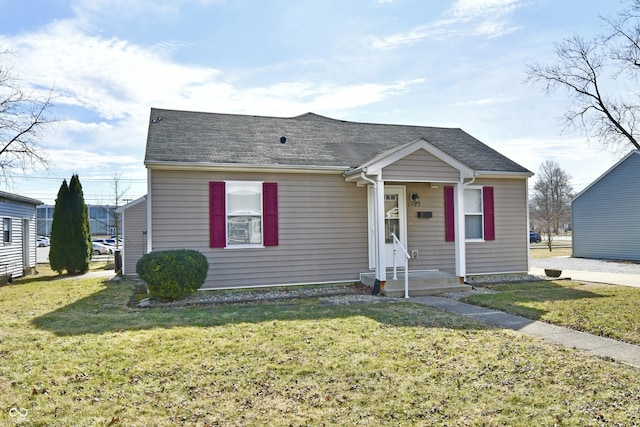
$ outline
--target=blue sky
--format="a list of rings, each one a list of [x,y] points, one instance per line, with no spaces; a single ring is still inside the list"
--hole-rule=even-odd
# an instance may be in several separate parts
[[[309,111],[342,120],[452,127],[459,127],[536,173],[544,160],[554,160],[571,175],[574,189],[581,190],[616,162],[619,156],[600,151],[597,142],[588,142],[583,136],[563,133],[560,117],[569,103],[563,91],[547,97],[539,86],[524,83],[527,62],[554,62],[554,44],[573,33],[589,36],[604,31],[599,15],[615,15],[626,3],[596,0],[323,0],[65,0],[0,0],[0,47],[13,52],[2,56],[25,85],[37,92],[53,86],[58,94],[50,114],[62,120],[42,137],[51,167],[18,174],[4,189],[53,204],[62,179],[78,172],[87,203],[113,203],[113,174],[120,175],[120,187],[128,189],[124,197],[133,200],[146,193],[146,171],[143,162],[150,107],[202,111],[292,117]]]

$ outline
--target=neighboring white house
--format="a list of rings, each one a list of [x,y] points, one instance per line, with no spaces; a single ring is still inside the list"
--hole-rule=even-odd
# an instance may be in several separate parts
[[[528,272],[527,179],[533,174],[460,129],[352,122],[337,120],[310,113],[290,118],[208,113],[152,109],[145,158],[148,175],[148,192],[145,205],[146,223],[128,219],[143,213],[142,202],[124,207],[125,251],[125,273],[131,274],[140,252],[130,251],[131,241],[146,236],[146,251],[184,248],[198,250],[207,257],[210,267],[204,289],[350,281],[358,281],[363,273],[372,274],[383,287],[393,262],[392,232],[411,256],[409,267],[412,271],[439,270],[459,283],[470,275]]]
[[[627,155],[577,195],[572,202],[572,223],[573,253],[574,257],[640,261],[640,151],[634,150]]]
[[[33,272],[36,266],[36,206],[43,203],[39,200],[0,191],[0,216],[1,220],[0,227],[1,232],[0,253],[0,283],[5,284],[13,278],[19,277]]]

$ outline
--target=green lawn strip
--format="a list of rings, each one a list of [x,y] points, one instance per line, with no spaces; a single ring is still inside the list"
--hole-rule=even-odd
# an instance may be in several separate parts
[[[640,371],[572,350],[557,347],[508,331],[486,328],[463,318],[407,302],[346,305],[300,304],[296,302],[181,308],[132,309],[126,306],[132,283],[74,279],[24,282],[0,288],[0,425],[48,425],[67,426],[120,425],[135,426],[196,425],[200,426],[295,425],[560,425],[567,426],[611,424],[629,425],[640,422]],[[11,407],[29,411],[23,420],[10,415]]]
[[[551,323],[590,333],[640,345],[640,331],[637,326],[640,322],[640,289],[630,287],[596,284],[586,284],[570,281],[544,281],[542,282],[496,285],[489,287],[498,292],[473,295],[464,299],[469,303],[501,310],[533,319]]]

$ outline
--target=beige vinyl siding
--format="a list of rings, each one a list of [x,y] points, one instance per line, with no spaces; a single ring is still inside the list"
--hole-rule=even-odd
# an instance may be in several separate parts
[[[147,243],[146,224],[147,204],[146,199],[125,209],[123,216],[123,274],[128,275],[135,275],[137,261],[146,253]]]
[[[466,242],[467,275],[510,272],[522,272],[528,270],[528,243],[526,203],[526,181],[522,179],[505,179],[485,180],[479,179],[474,182],[474,186],[494,186],[494,201],[496,241]],[[418,250],[418,258],[409,260],[410,270],[435,269],[455,274],[455,251],[454,242],[445,242],[444,193],[444,185],[437,184],[437,188],[432,188],[430,184],[422,183],[405,183],[407,196],[407,248],[410,254],[413,250]],[[410,193],[417,193],[420,197],[420,206],[411,206]],[[432,212],[432,218],[418,218],[418,211]]]
[[[183,171],[151,170],[151,195],[153,230],[153,250],[187,248],[200,250],[207,258],[211,267],[203,289],[356,280],[361,272],[368,271],[367,212],[366,189],[346,182],[340,174],[219,173],[199,171]],[[274,247],[243,249],[209,248],[209,181],[236,180],[278,182],[279,245]]]
[[[480,274],[515,272],[526,272],[528,268],[528,236],[526,188],[527,181],[523,179],[478,179],[473,184],[480,186],[494,186],[495,233],[496,239],[492,241],[478,242],[470,242],[466,243],[467,275]]]
[[[397,161],[383,169],[383,179],[391,181],[424,181],[429,180],[439,182],[457,182],[460,176],[459,171],[424,150],[420,149],[404,158]]]
[[[444,241],[445,233],[444,202],[443,185],[437,185],[437,188],[432,188],[430,184],[424,183],[406,183],[407,201],[407,244],[409,253],[414,250],[418,250],[418,258],[409,260],[410,270],[436,269],[452,273],[455,273],[455,249],[453,243]],[[420,196],[420,206],[412,206],[410,196],[411,192]],[[431,218],[417,218],[420,211],[433,213]]]

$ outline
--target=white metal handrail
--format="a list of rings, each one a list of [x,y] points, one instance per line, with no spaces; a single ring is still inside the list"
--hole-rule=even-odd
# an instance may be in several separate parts
[[[390,233],[393,240],[393,280],[397,280],[396,258],[401,262],[404,268],[404,280],[405,298],[409,298],[408,285],[408,278],[409,274],[408,267],[408,260],[411,258],[407,250],[402,244],[394,233]],[[403,257],[401,257],[401,254],[398,254],[397,247],[401,249]]]

